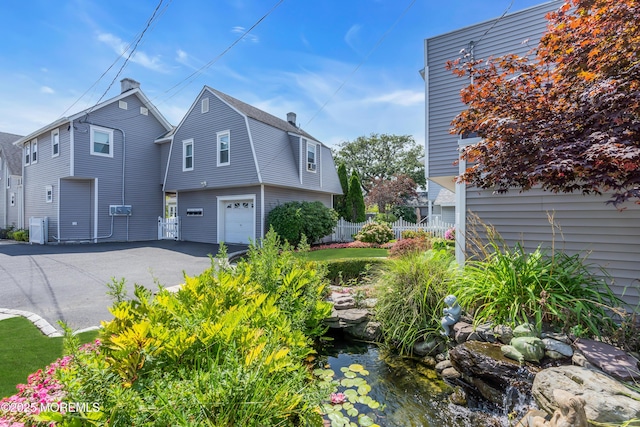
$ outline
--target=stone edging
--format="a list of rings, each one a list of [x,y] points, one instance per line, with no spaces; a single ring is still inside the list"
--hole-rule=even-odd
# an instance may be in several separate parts
[[[26,311],[12,309],[0,308],[0,314],[3,314],[15,316],[20,316],[24,317],[32,322],[42,333],[48,337],[61,337],[64,335],[54,327],[46,320],[40,316],[34,313]]]

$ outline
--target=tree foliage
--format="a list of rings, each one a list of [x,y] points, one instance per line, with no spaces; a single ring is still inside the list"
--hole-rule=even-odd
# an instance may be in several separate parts
[[[348,218],[348,211],[346,206],[346,202],[349,190],[349,178],[346,167],[344,163],[340,163],[337,170],[338,176],[341,186],[343,194],[334,196],[334,208],[337,212],[340,217],[344,218]]]
[[[366,208],[362,192],[360,179],[357,172],[354,170],[351,175],[349,182],[349,189],[346,201],[346,210],[347,216],[343,217],[347,220],[353,222],[362,222],[366,220]]]
[[[411,135],[400,135],[378,134],[372,133],[368,137],[362,136],[353,141],[347,141],[340,144],[334,154],[337,161],[345,163],[347,169],[358,171],[362,186],[366,194],[370,191],[375,179],[390,179],[393,175],[404,174],[409,176],[419,185],[426,184],[424,165],[419,159],[424,155],[423,147],[417,144]]]
[[[392,208],[398,205],[404,204],[409,199],[413,197],[417,197],[416,189],[416,185],[412,178],[406,175],[398,175],[387,179],[374,179],[372,187],[366,198],[368,204],[376,204],[380,213],[386,213],[388,208]]]
[[[461,157],[472,163],[460,179],[479,187],[505,192],[512,188],[527,190],[538,185],[551,192],[581,192],[585,194],[600,194],[605,191],[612,191],[611,203],[618,205],[629,200],[640,204],[640,56],[640,3],[636,0],[568,0],[558,11],[548,14],[548,31],[542,38],[537,50],[523,57],[513,54],[491,59],[473,59],[470,54],[446,65],[457,75],[471,78],[472,83],[461,91],[462,101],[469,107],[454,119],[452,132],[460,134],[475,132],[484,139],[463,149]]]

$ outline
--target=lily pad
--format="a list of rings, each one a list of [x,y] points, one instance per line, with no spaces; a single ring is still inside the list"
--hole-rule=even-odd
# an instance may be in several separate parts
[[[369,416],[365,415],[361,415],[358,419],[360,426],[365,427],[371,427],[374,423],[374,422]]]
[[[351,371],[356,372],[361,372],[365,369],[364,368],[362,365],[358,364],[352,364],[347,368]]]

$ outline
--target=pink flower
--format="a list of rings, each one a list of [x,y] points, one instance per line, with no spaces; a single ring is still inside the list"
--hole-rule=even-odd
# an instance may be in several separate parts
[[[331,393],[331,403],[334,404],[340,404],[346,401],[346,397],[344,393],[339,392],[337,393]]]

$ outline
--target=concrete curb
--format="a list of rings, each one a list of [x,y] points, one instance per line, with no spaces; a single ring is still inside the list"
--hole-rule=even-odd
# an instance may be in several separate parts
[[[61,337],[64,335],[60,332],[47,321],[40,316],[34,313],[26,311],[20,310],[0,308],[0,315],[7,315],[5,318],[20,316],[24,317],[32,322],[42,333],[48,337]]]

